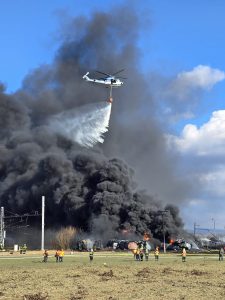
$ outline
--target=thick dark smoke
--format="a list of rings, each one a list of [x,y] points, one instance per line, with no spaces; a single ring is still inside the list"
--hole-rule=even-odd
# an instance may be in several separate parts
[[[109,13],[98,12],[87,18],[77,18],[71,22],[67,32],[63,34],[62,43],[52,65],[40,67],[25,78],[21,90],[12,95],[5,94],[2,87],[0,97],[0,133],[1,137],[0,154],[0,190],[1,204],[11,211],[19,213],[40,209],[41,196],[46,195],[47,226],[73,225],[89,232],[119,232],[125,230],[138,234],[151,231],[155,237],[161,237],[163,228],[162,214],[158,211],[165,209],[166,203],[178,200],[185,190],[182,184],[175,179],[175,172],[168,153],[166,153],[163,133],[155,117],[155,104],[150,94],[151,84],[138,70],[140,53],[136,46],[142,25],[137,14],[130,7],[122,7]],[[122,68],[125,68],[128,79],[124,87],[115,91],[111,122],[105,144],[90,150],[83,149],[73,142],[48,130],[48,119],[55,114],[84,104],[103,100],[108,97],[108,91],[101,87],[92,86],[82,80],[82,75],[89,71],[98,69],[108,73],[113,73]],[[167,235],[176,235],[183,226],[178,209],[172,205],[167,205],[168,212],[164,219],[164,224]],[[154,197],[145,192],[139,192],[135,181],[150,190]],[[135,172],[127,165],[125,161],[131,165]]]

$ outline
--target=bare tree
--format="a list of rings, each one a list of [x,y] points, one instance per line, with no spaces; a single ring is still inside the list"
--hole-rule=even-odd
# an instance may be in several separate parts
[[[55,238],[53,241],[53,244],[55,248],[68,249],[70,249],[71,246],[75,236],[77,232],[77,229],[71,226],[63,228],[62,228],[56,233]]]

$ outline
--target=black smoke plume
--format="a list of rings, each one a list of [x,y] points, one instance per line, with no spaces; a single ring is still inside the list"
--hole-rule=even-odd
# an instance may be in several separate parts
[[[8,96],[1,87],[0,96],[0,134],[1,138],[0,153],[0,190],[1,206],[15,213],[22,213],[34,210],[40,210],[41,196],[46,195],[46,223],[48,227],[68,225],[76,226],[86,232],[119,232],[126,230],[138,234],[151,231],[155,237],[162,237],[163,225],[167,235],[176,235],[183,226],[178,209],[173,205],[164,206],[169,202],[178,200],[185,189],[176,178],[172,159],[166,151],[162,130],[156,120],[155,105],[150,93],[151,85],[138,68],[140,52],[136,45],[143,25],[137,13],[130,7],[124,6],[108,13],[97,12],[88,17],[81,17],[71,20],[69,28],[63,31],[61,45],[52,64],[39,67],[26,77],[20,90]],[[49,119],[56,114],[85,104],[105,100],[108,96],[108,91],[101,87],[92,86],[82,80],[82,76],[88,71],[101,70],[107,73],[113,73],[124,67],[128,78],[125,86],[115,91],[110,128],[103,146],[97,146],[91,150],[83,149],[72,141],[49,130],[47,124]],[[150,192],[138,191],[136,181],[140,186],[148,188]],[[160,211],[168,208],[168,213],[163,218]]]

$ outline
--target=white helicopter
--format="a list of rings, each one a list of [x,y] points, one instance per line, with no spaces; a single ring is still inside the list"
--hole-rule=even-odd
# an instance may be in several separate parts
[[[127,79],[123,77],[118,77],[114,76],[125,70],[123,69],[122,69],[111,75],[103,72],[97,71],[96,72],[100,74],[105,75],[105,77],[101,78],[96,78],[98,79],[88,77],[89,73],[88,71],[83,77],[86,81],[94,83],[99,84],[105,85],[105,87],[110,88],[110,96],[108,102],[112,103],[113,99],[112,98],[112,88],[119,87],[123,85],[123,81],[122,83],[121,79]]]

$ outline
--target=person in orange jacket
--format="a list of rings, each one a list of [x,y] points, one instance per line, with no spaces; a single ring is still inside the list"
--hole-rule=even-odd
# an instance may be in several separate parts
[[[49,255],[47,250],[45,250],[43,254],[43,262],[45,262],[46,263],[48,259],[48,255]]]
[[[137,249],[133,249],[132,251],[134,256],[134,260],[136,260],[136,257]]]
[[[140,261],[140,248],[137,248],[136,253],[136,260],[139,261]]]
[[[186,250],[184,247],[182,250],[182,262],[185,262],[186,260]]]
[[[63,262],[64,252],[64,251],[62,248],[59,252],[59,262]]]
[[[155,250],[155,254],[154,252],[155,256],[155,260],[158,261],[159,259],[159,247],[157,246]]]
[[[89,254],[89,257],[90,261],[93,261],[94,256],[94,252],[92,248]]]
[[[59,262],[59,258],[60,250],[57,250],[55,254],[56,262]]]
[[[147,248],[144,250],[145,260],[148,261],[149,257],[149,250]]]

